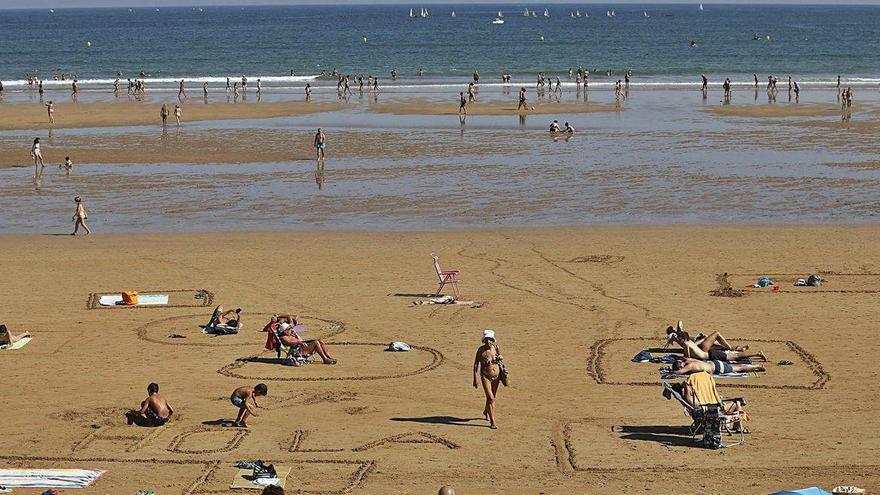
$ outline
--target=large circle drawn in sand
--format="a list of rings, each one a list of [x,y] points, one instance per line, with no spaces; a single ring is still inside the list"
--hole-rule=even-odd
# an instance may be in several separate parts
[[[219,347],[263,346],[267,335],[260,331],[272,315],[268,313],[244,313],[242,331],[235,335],[215,336],[202,333],[201,326],[210,318],[210,314],[200,313],[165,318],[152,321],[138,328],[137,333],[138,338],[153,343],[165,345]],[[308,330],[302,337],[309,339],[327,339],[345,332],[345,327],[341,322],[314,317],[300,315],[299,320]],[[170,338],[169,335],[180,335],[186,338]]]
[[[408,377],[428,372],[440,366],[446,358],[436,349],[414,345],[411,352],[386,352],[387,344],[359,342],[327,342],[328,350],[339,362],[334,366],[321,364],[320,359],[316,355],[316,363],[298,367],[282,365],[273,352],[239,359],[217,370],[218,374],[237,379],[286,382],[311,381],[355,381],[382,380]]]

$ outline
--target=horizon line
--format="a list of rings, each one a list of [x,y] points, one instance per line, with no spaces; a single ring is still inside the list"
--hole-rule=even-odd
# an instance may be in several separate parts
[[[226,8],[237,8],[246,7],[251,8],[293,6],[321,6],[331,8],[345,6],[357,6],[370,7],[397,6],[413,4],[425,4],[437,6],[482,5],[490,6],[505,5],[517,6],[537,4],[562,5],[613,5],[674,6],[703,4],[717,6],[817,6],[824,5],[870,7],[880,6],[880,0],[846,0],[842,2],[833,0],[799,0],[791,1],[779,0],[767,2],[756,0],[731,1],[727,0],[665,0],[661,1],[641,0],[535,0],[531,1],[489,0],[470,2],[463,0],[387,0],[379,2],[368,2],[357,0],[285,0],[261,0],[257,3],[238,3],[213,0],[175,5],[166,3],[173,0],[160,0],[151,2],[129,3],[124,1],[114,5],[52,6],[53,0],[47,0],[45,6],[35,7],[0,6],[0,10],[9,11],[77,10],[90,9],[152,9],[160,7],[171,9],[183,9],[203,7]]]

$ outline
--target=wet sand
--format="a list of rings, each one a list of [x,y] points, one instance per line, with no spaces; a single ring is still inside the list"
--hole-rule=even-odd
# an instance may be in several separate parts
[[[4,369],[0,459],[8,466],[101,468],[109,471],[83,494],[130,493],[146,488],[165,495],[227,492],[237,460],[259,458],[296,469],[286,486],[318,493],[433,493],[445,482],[463,492],[534,493],[708,493],[764,493],[795,487],[850,484],[880,491],[877,457],[879,418],[872,412],[879,397],[876,330],[877,288],[865,281],[880,278],[880,230],[875,226],[731,227],[659,226],[392,234],[292,233],[189,235],[0,236],[2,319],[16,332],[30,330],[35,338],[22,350],[0,351]],[[662,397],[656,365],[629,362],[639,348],[659,346],[664,327],[682,318],[691,331],[719,331],[730,340],[769,352],[769,372],[742,380],[718,380],[722,395],[747,397],[752,418],[746,444],[718,452],[692,448],[680,406]],[[215,304],[244,308],[244,329],[238,336],[208,337],[198,331],[211,309],[185,292],[172,308],[89,309],[90,292],[131,290],[203,289],[213,291]],[[284,311],[301,315],[311,337],[325,338],[339,365],[296,368],[237,359],[275,356],[263,350],[265,335],[258,331],[269,314]],[[480,417],[483,393],[470,387],[473,355],[483,328],[494,328],[511,374],[511,387],[500,389],[497,408],[500,429],[492,431]],[[482,308],[410,305],[437,286],[429,254],[437,251],[445,268],[461,269],[463,298],[484,303]],[[157,381],[177,411],[171,423],[157,430],[126,426],[122,413],[140,402],[150,381]],[[266,381],[270,392],[246,433],[214,425],[235,415],[227,398],[233,387]],[[759,275],[782,274],[783,292],[749,291],[742,297],[712,297],[723,284],[725,271],[735,291]],[[818,271],[827,272],[824,287],[796,292],[787,282]],[[399,339],[420,347],[407,355],[382,352],[382,344]],[[704,479],[679,466],[698,463]]]
[[[0,121],[0,130],[103,127],[161,124],[160,111],[162,103],[127,102],[91,102],[87,103],[55,102],[55,125],[49,126],[46,106],[38,103],[26,103],[6,104],[2,106],[3,117]],[[203,104],[196,98],[191,98],[182,104],[182,122],[220,120],[263,119],[332,111],[344,108],[342,104],[321,102],[310,103],[293,101],[267,103]],[[175,120],[173,115],[175,98],[168,98],[170,113],[168,121],[171,126],[175,126]]]
[[[622,109],[611,104],[597,103],[549,102],[529,102],[526,109],[518,109],[515,95],[507,101],[491,101],[485,102],[479,101],[467,104],[467,115],[475,116],[528,115],[572,114],[619,111]],[[412,100],[373,104],[368,107],[371,111],[396,115],[457,115],[459,106],[457,102],[449,103],[441,103],[417,99]]]
[[[804,104],[765,104],[743,105],[724,105],[707,107],[705,111],[712,114],[721,116],[744,117],[806,117],[829,116],[838,116],[842,113],[839,105],[802,103]],[[855,112],[860,111],[860,105],[855,105],[849,110]]]

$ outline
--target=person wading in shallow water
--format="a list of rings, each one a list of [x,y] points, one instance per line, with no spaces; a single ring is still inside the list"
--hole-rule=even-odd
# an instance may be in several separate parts
[[[314,139],[314,146],[316,150],[316,159],[321,160],[325,159],[326,136],[320,127],[318,128]]]

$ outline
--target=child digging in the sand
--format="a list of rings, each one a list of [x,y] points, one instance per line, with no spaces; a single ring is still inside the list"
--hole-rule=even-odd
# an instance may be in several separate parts
[[[250,415],[258,416],[255,410],[257,406],[255,399],[258,396],[267,396],[267,386],[261,382],[251,390],[249,387],[243,386],[234,390],[230,398],[232,404],[240,409],[234,425],[240,427],[247,427],[246,420]]]

